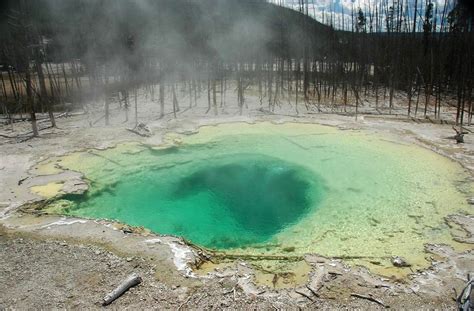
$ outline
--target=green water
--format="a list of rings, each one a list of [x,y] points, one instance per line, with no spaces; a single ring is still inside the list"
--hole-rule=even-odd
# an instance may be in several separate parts
[[[466,197],[472,193],[472,185],[467,180],[468,175],[458,164],[433,152],[405,142],[400,142],[399,138],[360,131],[343,131],[333,128],[307,124],[288,124],[278,125],[263,123],[253,125],[238,123],[201,128],[198,134],[188,136],[170,135],[166,140],[167,148],[158,149],[145,145],[122,145],[112,149],[76,153],[53,161],[49,164],[82,172],[92,185],[86,196],[66,198],[58,202],[62,213],[78,216],[113,219],[133,225],[143,226],[158,233],[179,235],[201,245],[237,253],[262,254],[287,254],[286,249],[294,249],[293,254],[316,253],[327,256],[346,256],[360,258],[364,263],[375,262],[374,269],[382,273],[389,273],[390,256],[404,256],[415,268],[428,266],[425,243],[443,243],[459,248],[465,247],[453,241],[450,229],[445,220],[446,216],[455,213],[471,213]],[[58,210],[53,203],[51,210]]]
[[[233,154],[226,156],[196,160],[188,163],[162,168],[161,167],[143,170],[125,176],[111,188],[107,188],[94,194],[70,199],[76,203],[68,212],[76,215],[118,219],[129,224],[144,226],[156,232],[182,236],[198,244],[212,248],[229,248],[265,242],[284,228],[298,221],[305,213],[317,207],[322,191],[319,178],[303,168],[281,160],[267,156],[255,154]],[[198,153],[201,147],[181,148],[180,153]],[[166,152],[150,152],[149,157],[163,157]]]

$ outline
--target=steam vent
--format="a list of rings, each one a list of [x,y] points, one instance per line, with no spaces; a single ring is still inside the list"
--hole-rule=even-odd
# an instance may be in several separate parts
[[[220,0],[7,0],[0,3],[0,309],[140,309],[175,310],[416,309],[473,310],[474,240],[474,166],[473,113],[474,15],[469,0],[362,0],[358,1]]]

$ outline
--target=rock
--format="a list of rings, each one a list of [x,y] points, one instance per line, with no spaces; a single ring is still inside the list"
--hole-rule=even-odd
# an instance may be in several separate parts
[[[467,200],[468,204],[473,205],[474,205],[474,198],[470,198]]]
[[[284,247],[283,250],[285,252],[293,252],[295,251],[295,247],[293,246],[289,246],[291,247]]]
[[[62,192],[70,194],[78,194],[76,195],[84,194],[88,189],[88,183],[83,180],[79,178],[74,178],[65,182],[61,190]]]
[[[131,229],[130,227],[125,225],[124,227],[123,225],[122,232],[123,232],[127,234],[129,234],[133,233],[132,227]]]
[[[396,267],[408,267],[412,266],[402,257],[396,256],[392,258],[392,264]]]

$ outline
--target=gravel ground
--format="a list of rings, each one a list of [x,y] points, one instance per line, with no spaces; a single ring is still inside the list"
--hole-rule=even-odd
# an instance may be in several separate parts
[[[210,278],[195,280],[180,280],[173,285],[155,273],[154,266],[141,257],[121,257],[94,245],[68,243],[64,241],[39,239],[0,231],[0,310],[55,309],[164,309],[183,310],[187,309],[202,310],[270,310],[283,309],[288,310],[311,309],[386,309],[382,306],[369,300],[352,297],[354,290],[368,297],[372,296],[394,309],[455,309],[455,304],[449,292],[439,292],[438,296],[409,293],[385,286],[372,286],[364,279],[351,273],[345,275],[334,273],[316,297],[307,291],[261,289],[267,294],[245,294],[235,278],[230,277]],[[141,284],[131,289],[107,307],[101,307],[102,298],[131,273],[138,273],[144,279]]]
[[[197,284],[192,287],[165,284],[159,280],[159,276],[155,276],[154,268],[142,258],[122,258],[95,246],[85,245],[72,245],[66,242],[15,237],[2,234],[0,238],[0,295],[0,308],[24,310],[29,309],[100,309],[102,298],[130,274],[136,272],[143,278],[143,283],[131,289],[106,308],[132,309],[158,309],[201,308],[209,309],[218,308],[245,309],[270,308],[271,304],[255,297],[248,297],[239,293],[235,300],[225,293],[230,285],[216,282],[205,285]]]

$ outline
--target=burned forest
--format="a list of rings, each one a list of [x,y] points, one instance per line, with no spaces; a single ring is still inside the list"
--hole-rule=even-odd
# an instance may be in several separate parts
[[[309,1],[300,3],[298,11],[261,1],[23,1],[8,2],[2,11],[1,25],[2,103],[3,116],[13,125],[16,119],[27,118],[32,121],[35,136],[35,113],[48,113],[54,127],[54,113],[83,109],[91,101],[103,107],[103,122],[107,123],[113,98],[120,98],[120,108],[127,113],[133,110],[135,92],[148,93],[160,108],[158,116],[196,105],[198,98],[207,98],[207,112],[217,114],[220,106],[227,105],[225,93],[237,93],[240,113],[245,109],[246,92],[257,92],[262,108],[271,111],[282,105],[291,105],[297,114],[300,110],[315,112],[355,114],[369,103],[377,114],[402,114],[415,117],[441,119],[459,124],[470,123],[472,116],[472,66],[473,60],[472,11],[461,3],[434,7],[430,1],[424,2],[424,11],[410,17],[405,1],[384,1],[367,11],[356,9],[352,12],[351,30],[338,30],[332,25],[325,25],[313,19],[308,12]],[[399,95],[407,99],[401,104],[395,104],[393,99]],[[325,18],[335,24],[337,12]]]

